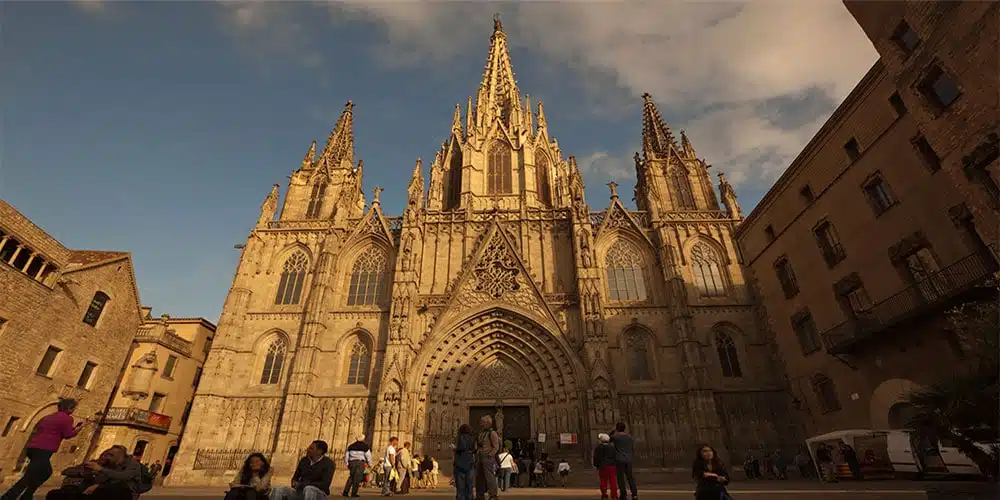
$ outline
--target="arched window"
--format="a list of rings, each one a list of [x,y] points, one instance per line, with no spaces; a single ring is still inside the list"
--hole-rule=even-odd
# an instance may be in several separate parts
[[[678,210],[694,210],[696,206],[692,191],[690,182],[687,171],[682,168],[674,168],[671,173],[671,181],[675,202],[675,208]]]
[[[644,331],[633,329],[626,332],[625,337],[627,353],[626,359],[629,380],[634,381],[653,380],[648,349],[648,336]]]
[[[737,348],[731,336],[727,332],[717,331],[715,337],[716,348],[723,375],[726,377],[735,378],[742,377],[742,373]]]
[[[347,384],[367,385],[371,359],[371,354],[366,345],[358,338],[352,346],[350,353],[350,360],[347,377]]]
[[[710,297],[726,296],[726,288],[721,260],[715,250],[703,243],[698,243],[691,249],[691,264],[696,287],[701,296]]]
[[[822,374],[817,374],[813,376],[811,381],[813,390],[818,400],[821,411],[825,413],[839,410],[841,406],[839,400],[834,383],[830,378]]]
[[[546,206],[551,206],[551,196],[549,180],[549,163],[548,158],[542,150],[538,150],[535,155],[536,167],[536,187],[539,199],[542,204]]]
[[[319,216],[327,185],[325,180],[320,180],[313,185],[306,213],[306,218],[310,218],[310,219],[319,217]]]
[[[606,267],[608,282],[608,292],[610,301],[644,301],[647,297],[643,272],[643,262],[638,249],[632,243],[625,240],[618,240],[608,251],[606,258]]]
[[[287,346],[284,338],[277,338],[271,342],[267,352],[265,358],[260,381],[261,384],[277,384],[280,378],[282,368],[284,363]]]
[[[102,314],[107,302],[109,301],[110,297],[106,294],[98,290],[93,297],[83,318],[83,322],[91,326],[95,326]]]
[[[487,170],[488,190],[488,194],[507,194],[512,193],[512,166],[511,149],[503,143],[495,142],[488,155],[488,166]]]
[[[280,282],[275,300],[275,304],[281,305],[298,304],[300,299],[307,268],[308,260],[305,254],[301,251],[296,251],[284,262]]]
[[[374,247],[370,247],[357,258],[353,267],[348,297],[347,305],[374,305],[379,301],[386,264],[385,253]]]
[[[455,145],[452,152],[449,169],[448,190],[446,208],[453,208],[459,206],[462,186],[462,174],[463,158],[461,153]]]

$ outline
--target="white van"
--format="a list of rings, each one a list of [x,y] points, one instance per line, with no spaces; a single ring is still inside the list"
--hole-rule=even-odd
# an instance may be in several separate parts
[[[816,464],[816,451],[821,443],[825,443],[833,449],[834,461],[839,465],[844,463],[838,451],[839,443],[843,442],[854,448],[861,466],[862,474],[867,477],[890,476],[957,475],[982,476],[980,469],[973,461],[946,442],[931,443],[924,440],[919,440],[905,430],[870,430],[857,429],[836,431],[812,437],[805,441],[812,459]],[[848,473],[840,467],[841,475]],[[977,445],[985,449],[985,445]]]

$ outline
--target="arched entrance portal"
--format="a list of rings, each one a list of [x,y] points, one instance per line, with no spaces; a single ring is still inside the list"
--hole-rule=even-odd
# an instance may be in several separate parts
[[[519,448],[525,448],[541,434],[546,434],[546,443],[540,447],[552,447],[562,432],[582,435],[587,432],[585,410],[581,393],[585,388],[586,376],[581,364],[563,339],[523,315],[501,308],[494,308],[469,317],[428,342],[414,366],[423,368],[423,372],[411,387],[419,396],[418,414],[427,416],[415,430],[415,438],[429,450],[445,449],[454,438],[459,424],[468,423],[477,429],[479,417],[487,413],[494,417],[505,440],[516,441]]]

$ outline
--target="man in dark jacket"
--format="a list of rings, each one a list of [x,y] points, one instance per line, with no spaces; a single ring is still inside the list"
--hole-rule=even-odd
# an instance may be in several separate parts
[[[272,498],[306,500],[326,500],[330,492],[330,487],[335,470],[335,465],[332,459],[326,456],[328,449],[327,442],[320,440],[316,440],[311,443],[306,450],[306,455],[300,460],[292,477],[291,488],[285,487],[275,488]]]
[[[593,463],[594,467],[598,469],[599,475],[601,495],[602,500],[608,500],[608,490],[610,487],[611,498],[618,499],[618,489],[616,479],[616,467],[615,463],[616,451],[615,447],[610,442],[610,435],[602,433],[598,435],[599,443],[594,452]]]
[[[343,497],[359,497],[358,492],[364,480],[365,470],[366,466],[370,467],[374,465],[371,452],[371,448],[364,442],[365,435],[360,435],[355,442],[348,447],[345,456],[345,463],[349,470],[349,475],[343,490]]]
[[[139,463],[128,457],[126,448],[120,446],[114,446],[103,452],[96,461],[90,461],[78,466],[70,467],[62,472],[66,479],[61,488],[49,492],[45,498],[52,500],[98,499],[107,500],[133,500],[137,498],[141,473]]]
[[[621,500],[627,500],[626,482],[632,494],[633,499],[637,499],[637,488],[633,473],[634,438],[626,432],[626,425],[622,422],[617,422],[615,431],[610,437],[611,441],[615,448],[616,452],[615,463],[616,461],[617,484],[621,494]]]

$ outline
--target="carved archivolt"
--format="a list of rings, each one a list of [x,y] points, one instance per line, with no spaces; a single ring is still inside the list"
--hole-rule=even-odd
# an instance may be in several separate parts
[[[524,384],[525,374],[519,369],[514,367],[512,363],[504,357],[493,360],[479,372],[472,394],[478,399],[490,399],[527,398],[531,396],[529,387]]]

